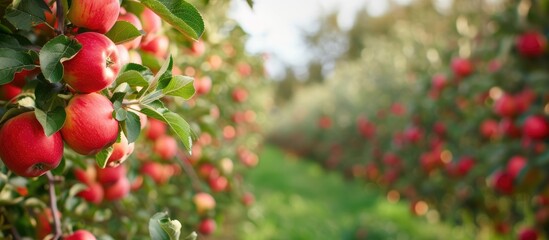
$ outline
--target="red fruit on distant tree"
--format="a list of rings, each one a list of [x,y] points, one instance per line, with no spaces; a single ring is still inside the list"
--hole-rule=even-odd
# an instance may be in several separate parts
[[[253,194],[250,192],[245,192],[242,197],[241,200],[242,204],[245,206],[250,206],[255,202],[255,198]]]
[[[52,169],[56,168],[59,164],[63,156],[63,142],[61,134],[58,132],[48,137],[44,132],[44,130],[36,118],[34,112],[27,112],[9,119],[0,129],[0,157],[8,169],[18,175],[25,177],[37,177]]]
[[[119,180],[120,179],[125,177],[127,171],[125,165],[119,165],[119,166],[111,168],[103,168],[103,169],[97,166],[96,165],[97,173],[97,181],[103,185],[109,185],[113,184]]]
[[[75,168],[74,171],[74,175],[77,180],[87,185],[88,185],[96,181],[97,172],[96,172],[95,168],[91,167],[89,167],[85,169],[86,170],[79,168]]]
[[[148,121],[148,126],[145,133],[147,138],[151,140],[155,140],[162,136],[166,134],[167,127],[166,123],[163,122],[159,120],[153,118],[149,118]]]
[[[134,26],[139,30],[143,29],[141,22],[137,16],[132,13],[128,12],[124,13],[126,14],[120,14],[118,17],[117,21],[125,21],[130,23]],[[128,42],[123,43],[121,44],[129,50],[138,48],[141,42],[142,37],[140,36]]]
[[[520,108],[519,104],[515,98],[515,97],[509,94],[505,93],[500,98],[496,100],[493,106],[493,109],[496,114],[502,117],[513,117],[520,113]]]
[[[519,53],[523,56],[529,58],[534,58],[542,56],[545,50],[547,43],[545,36],[538,32],[533,31],[524,33],[517,38],[516,46]]]
[[[194,41],[192,44],[191,49],[192,55],[196,56],[200,56],[205,53],[206,47],[203,41],[199,40],[200,41]]]
[[[228,182],[227,178],[223,176],[220,176],[216,178],[211,178],[209,181],[209,185],[213,192],[219,192],[224,191],[226,190],[228,186]]]
[[[402,116],[406,113],[406,109],[402,104],[398,103],[395,103],[391,105],[391,109],[390,107],[392,113],[397,116]]]
[[[96,204],[100,204],[102,202],[104,195],[104,189],[99,183],[93,182],[89,184],[88,183],[86,189],[81,191],[76,195],[82,198],[88,202]]]
[[[496,120],[490,119],[486,119],[481,123],[480,130],[482,136],[488,139],[491,139],[497,136],[498,136],[499,128],[499,124]]]
[[[363,137],[368,138],[368,139],[373,137],[375,135],[376,129],[374,124],[364,117],[359,117],[357,120],[357,125],[359,132]]]
[[[114,201],[119,200],[127,196],[129,193],[131,189],[131,185],[128,179],[124,176],[117,181],[113,184],[112,185],[104,186],[104,198],[109,201]]]
[[[318,122],[318,126],[322,129],[329,129],[332,125],[332,121],[330,117],[328,116],[323,116],[319,118]]]
[[[509,175],[514,179],[516,179],[519,175],[522,170],[527,164],[527,159],[522,156],[515,156],[511,158],[507,164],[506,170]]]
[[[404,135],[405,140],[411,143],[415,143],[419,142],[422,138],[423,137],[423,133],[421,129],[418,127],[416,125],[405,130]]]
[[[240,103],[246,101],[246,100],[248,97],[248,93],[246,89],[242,88],[237,88],[233,90],[232,95],[232,99],[236,102]]]
[[[514,179],[510,174],[505,171],[497,171],[492,175],[491,180],[491,184],[494,189],[503,194],[509,195],[513,193],[514,189],[513,179]]]
[[[466,77],[470,75],[473,71],[473,65],[468,59],[460,58],[454,58],[451,63],[451,67],[455,75],[459,77]]]
[[[475,160],[471,157],[462,157],[457,164],[457,172],[459,176],[466,176],[471,170],[474,166],[475,164]]]
[[[523,126],[523,131],[526,137],[528,137],[532,139],[540,140],[546,138],[549,134],[549,124],[546,119],[546,118],[540,115],[533,115],[526,118],[526,119]]]
[[[436,122],[433,126],[433,129],[435,133],[439,136],[444,136],[446,133],[446,127],[444,123],[440,122]]]
[[[64,72],[63,78],[68,85],[77,92],[82,93],[90,93],[100,91],[110,86],[114,81],[120,70],[121,65],[118,53],[118,49],[114,43],[104,35],[92,32],[87,32],[76,35],[75,38],[82,46],[81,50],[71,59],[63,62]]]
[[[433,90],[439,91],[443,90],[446,85],[447,81],[445,76],[441,74],[436,74],[438,75],[434,75],[431,80],[431,85]]]
[[[75,231],[73,234],[66,236],[62,239],[66,240],[96,240],[96,237],[91,233],[89,231],[80,229],[80,230]]]
[[[518,240],[536,240],[539,238],[539,234],[538,233],[535,229],[531,228],[525,228],[520,231],[518,235]]]
[[[242,62],[237,64],[237,70],[241,77],[247,77],[251,75],[252,73],[252,68],[249,63],[244,63]]]
[[[120,11],[120,4],[118,0],[77,0],[72,2],[67,17],[74,25],[88,29],[100,33],[105,33],[113,27]]]
[[[209,92],[212,86],[212,80],[210,77],[206,76],[195,80],[194,83],[193,83],[196,90],[196,94],[200,95],[205,94]]]
[[[148,37],[153,35],[158,32],[161,28],[162,24],[162,20],[158,15],[148,8],[143,8],[143,10],[141,14],[140,15],[141,22],[142,24],[143,30],[146,34],[146,37],[142,40],[145,42],[149,40]]]
[[[47,208],[43,210],[45,211],[40,212],[37,214],[36,223],[36,239],[45,239],[46,236],[52,233],[53,214],[52,213],[51,209]],[[61,218],[61,213],[57,210],[57,216]]]
[[[168,160],[173,158],[177,155],[178,145],[176,139],[170,136],[166,135],[165,135],[156,139],[154,144],[153,151],[164,160]]]
[[[213,165],[209,163],[205,163],[200,165],[197,172],[200,177],[207,180],[208,179],[213,179],[219,177],[220,174],[218,169]]]
[[[173,173],[169,167],[162,164],[155,162],[150,161],[143,163],[140,169],[140,172],[145,175],[149,176],[156,184],[161,185],[166,183],[169,179]]]
[[[208,235],[212,234],[215,231],[216,227],[216,222],[212,219],[203,219],[200,223],[198,227],[198,230],[201,234]]]
[[[202,192],[196,194],[193,198],[193,202],[195,205],[198,213],[200,214],[204,214],[208,211],[214,209],[216,204],[215,200],[210,194]]]
[[[69,101],[68,105],[65,109],[66,113],[66,120],[64,125],[60,131],[66,143],[76,152],[83,155],[91,155],[95,154],[114,143],[118,136],[119,128],[118,121],[114,119],[112,114],[114,110],[113,105],[107,97],[97,93],[92,93],[88,94],[82,94],[76,95]]]
[[[167,56],[168,52],[169,45],[169,41],[168,37],[163,35],[153,37],[150,41],[145,42],[141,44],[141,49],[145,52],[149,53],[160,58],[163,58]]]
[[[521,129],[519,127],[518,128],[513,120],[514,119],[506,118],[502,118],[499,124],[499,129],[500,133],[504,134],[509,137],[513,138],[517,138],[521,137],[522,133]]]

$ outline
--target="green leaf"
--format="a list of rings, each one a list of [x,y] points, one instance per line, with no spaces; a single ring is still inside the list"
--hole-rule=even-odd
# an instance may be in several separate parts
[[[154,71],[158,71],[161,67],[161,65],[157,57],[151,54],[146,52],[140,51],[140,53],[142,60],[143,65],[149,68]]]
[[[177,220],[171,220],[166,212],[162,213],[156,213],[149,221],[149,228],[150,236],[152,240],[178,240],[180,236],[181,232],[181,223]]]
[[[158,15],[165,21],[184,34],[185,34],[191,38],[197,40],[204,33],[204,22],[201,15],[194,6],[187,2],[182,0],[141,0],[142,4],[149,8]]]
[[[17,51],[12,49],[4,48],[0,48],[0,85],[8,83],[12,81],[16,72],[19,72],[25,69],[29,70],[35,68],[36,66],[32,57],[28,52],[21,51]]]
[[[194,83],[193,85],[194,80],[193,78],[186,76],[174,76],[169,83],[162,91],[165,95],[180,97],[186,100],[190,99],[195,93]]]
[[[112,145],[102,150],[98,153],[96,154],[95,159],[99,167],[104,168],[106,167],[108,159],[109,159],[112,154],[114,148]]]
[[[50,111],[45,112],[40,109],[36,108],[35,111],[35,116],[42,126],[46,135],[50,136],[59,131],[63,126],[65,122],[66,117],[66,113],[64,107],[57,107]]]
[[[11,6],[6,9],[5,18],[15,27],[27,31],[31,31],[32,27],[37,25],[46,21],[44,11],[51,11],[47,5],[43,0],[21,0],[18,2]]]
[[[119,44],[130,41],[138,37],[143,35],[143,33],[134,26],[134,25],[129,22],[125,21],[117,21],[113,27],[106,33],[105,34],[108,38],[112,40],[115,44]]]
[[[132,143],[136,141],[138,138],[140,134],[141,130],[141,122],[139,116],[135,113],[131,111],[127,111],[127,116],[125,120],[122,125],[122,129],[126,137],[127,137],[128,143]]]
[[[149,82],[142,76],[140,72],[134,70],[131,70],[124,72],[119,75],[116,80],[116,84],[118,85],[124,83],[128,83],[128,85],[133,86],[138,86],[145,87],[145,88],[149,86]]]
[[[143,109],[140,111],[150,117],[160,120],[168,124],[173,131],[178,137],[181,141],[189,153],[190,153],[192,145],[192,133],[190,125],[182,117],[177,114],[172,112],[165,108],[161,106],[153,106],[156,103],[160,101],[156,101],[155,103],[146,105],[142,105]]]
[[[246,1],[250,8],[253,8],[254,2],[253,0],[246,0]]]
[[[76,39],[71,39],[64,35],[61,35],[47,42],[41,50],[39,54],[39,57],[41,65],[40,66],[43,74],[46,79],[52,82],[60,82],[63,77],[63,73],[64,69],[62,63],[63,62],[72,58],[79,52],[82,46]]]
[[[0,48],[6,48],[17,49],[21,49],[21,45],[20,44],[15,37],[12,36],[7,34],[1,34],[0,32]]]

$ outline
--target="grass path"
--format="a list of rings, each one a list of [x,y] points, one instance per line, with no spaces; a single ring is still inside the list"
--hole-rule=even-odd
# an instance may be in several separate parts
[[[244,225],[243,239],[248,240],[302,239],[306,240],[337,239],[470,239],[463,235],[463,231],[459,231],[442,224],[429,224],[425,219],[412,216],[407,205],[403,203],[393,204],[386,201],[384,195],[377,189],[355,182],[344,181],[338,174],[326,172],[314,163],[298,159],[288,155],[275,147],[267,146],[262,153],[261,162],[257,168],[249,172],[246,176],[247,180],[253,187],[256,194],[257,203],[250,211],[251,223]]]

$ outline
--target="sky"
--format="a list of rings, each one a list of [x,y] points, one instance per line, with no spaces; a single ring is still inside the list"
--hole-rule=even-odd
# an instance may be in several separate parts
[[[372,16],[380,16],[386,13],[390,5],[389,1],[402,5],[409,4],[412,0],[254,0],[254,9],[250,9],[245,0],[236,0],[231,3],[230,17],[238,21],[241,25],[250,35],[247,45],[247,50],[252,53],[267,53],[269,57],[266,63],[267,72],[274,78],[281,78],[284,74],[284,66],[288,65],[296,69],[304,68],[311,57],[303,41],[303,30],[313,29],[317,26],[319,17],[334,11],[338,12],[338,25],[345,30],[351,27],[358,11],[365,8],[368,14]],[[436,4],[442,7],[450,5],[452,0],[434,0]]]

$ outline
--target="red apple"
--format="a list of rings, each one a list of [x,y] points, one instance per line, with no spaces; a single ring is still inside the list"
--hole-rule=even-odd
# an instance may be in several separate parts
[[[471,157],[470,157],[464,156],[466,157],[462,157],[457,164],[457,172],[459,175],[460,176],[466,176],[474,166],[475,164],[475,160]]]
[[[162,136],[166,134],[167,127],[166,123],[163,122],[159,120],[153,118],[149,118],[148,121],[148,126],[146,130],[146,136],[148,139],[155,140]]]
[[[64,81],[75,91],[81,93],[90,93],[100,91],[110,86],[114,81],[120,70],[121,65],[116,45],[108,38],[102,34],[91,32],[77,34],[75,38],[82,46],[81,50],[71,59],[63,62],[64,70]]]
[[[0,129],[0,157],[8,169],[18,175],[25,177],[37,177],[52,169],[56,168],[59,164],[63,156],[63,142],[61,134],[58,132],[50,136],[46,136],[42,127],[36,118],[34,112],[27,112],[9,119]]]
[[[499,131],[509,137],[514,138],[519,138],[522,134],[522,132],[520,128],[516,126],[516,125],[513,120],[514,119],[506,118],[502,118],[499,124]]]
[[[6,83],[8,84],[0,85],[0,100],[4,101],[8,101],[16,97],[22,92],[22,88],[19,87],[12,83]]]
[[[107,162],[107,166],[110,167],[115,167],[119,165],[123,162],[133,153],[134,149],[134,143],[129,144],[126,137],[122,132],[121,137],[121,141],[113,144],[113,151]]]
[[[433,76],[431,82],[432,80],[432,89],[437,91],[441,91],[446,85],[446,83],[447,81],[445,76],[441,74],[437,74]]]
[[[516,179],[522,170],[527,164],[527,159],[521,156],[515,156],[511,158],[507,164],[506,170],[508,174],[513,178],[511,179]]]
[[[125,21],[130,23],[134,26],[139,30],[143,29],[141,22],[137,16],[132,13],[128,12],[124,13],[126,14],[120,14],[118,17],[117,21]],[[142,37],[140,36],[128,42],[123,43],[121,44],[129,50],[138,48],[141,42]]]
[[[242,204],[246,206],[250,206],[255,202],[255,198],[253,194],[249,192],[245,192],[242,197],[241,200]]]
[[[168,37],[163,35],[158,35],[160,36],[156,36],[149,41],[141,44],[141,50],[145,52],[149,53],[160,58],[164,58],[166,57],[168,53],[169,43],[170,42]]]
[[[413,126],[405,130],[404,135],[404,137],[408,142],[413,143],[417,143],[421,140],[423,136],[423,132],[419,127]]]
[[[199,40],[193,42],[191,48],[191,52],[193,56],[200,56],[205,53],[206,47],[203,41]]]
[[[517,240],[536,240],[539,238],[538,233],[535,229],[531,228],[526,228],[524,229],[523,229],[519,232]]]
[[[103,169],[96,166],[97,172],[97,181],[103,185],[109,185],[113,184],[126,176],[126,172],[127,172],[125,165],[119,165],[119,166],[111,168],[103,168]]]
[[[246,101],[246,100],[248,97],[248,93],[246,89],[242,88],[237,88],[233,90],[232,95],[232,99],[236,102],[240,103]]]
[[[76,1],[72,1],[67,17],[74,25],[88,29],[100,33],[105,33],[113,27],[120,11],[120,4],[118,0],[78,0]]]
[[[454,58],[451,63],[451,66],[453,71],[456,76],[461,77],[466,77],[470,75],[473,71],[473,66],[471,62],[467,59],[461,58]]]
[[[540,140],[546,138],[549,134],[549,124],[545,118],[546,117],[544,117],[540,115],[533,115],[526,118],[526,119],[523,126],[523,131],[525,135],[526,136],[532,139]]]
[[[219,170],[213,165],[209,163],[204,163],[199,166],[197,172],[200,177],[206,180],[208,179],[212,179],[216,178],[220,176]]]
[[[145,175],[149,176],[156,184],[161,185],[166,183],[169,179],[173,173],[173,171],[166,166],[162,164],[155,162],[149,161],[143,163],[140,169],[140,172]]]
[[[44,211],[37,214],[36,225],[36,239],[45,239],[46,236],[52,233],[52,229],[53,215],[51,209],[47,208]],[[57,210],[57,216],[61,218],[61,213]]]
[[[64,125],[60,131],[66,143],[76,152],[83,155],[91,155],[95,154],[114,143],[118,136],[119,127],[118,122],[114,119],[112,114],[114,110],[113,105],[106,96],[96,93],[75,95],[69,102],[66,108],[66,120]]]
[[[539,32],[532,31],[524,33],[517,38],[516,46],[520,54],[525,57],[530,58],[534,58],[542,56],[545,50],[547,44],[545,36]]]
[[[517,115],[519,113],[520,109],[519,105],[515,98],[512,95],[505,93],[500,98],[496,100],[493,106],[493,109],[496,114],[502,117],[513,117]]]
[[[228,182],[227,178],[223,176],[220,176],[216,178],[210,178],[209,182],[210,188],[211,188],[213,192],[220,192],[226,190],[228,186]]]
[[[193,202],[195,205],[198,213],[200,214],[204,214],[209,211],[214,209],[216,204],[215,200],[210,194],[203,192],[201,192],[196,194],[193,198]]]
[[[372,138],[375,134],[376,130],[376,128],[374,124],[364,117],[359,117],[357,120],[357,125],[359,132],[363,137],[368,139]]]
[[[74,175],[77,180],[87,185],[88,185],[96,181],[97,172],[96,171],[94,167],[87,167],[85,170],[80,168],[75,168],[73,172],[74,172]]]
[[[129,180],[124,176],[117,181],[113,184],[108,186],[104,186],[104,198],[109,201],[114,201],[119,200],[123,198],[128,195],[131,189],[131,186]]]
[[[406,113],[406,109],[402,104],[398,103],[393,103],[390,108],[391,112],[396,116],[402,116]]]
[[[499,125],[497,121],[492,119],[486,119],[481,123],[480,130],[482,136],[486,138],[491,139],[497,136],[499,131],[498,132]]]
[[[196,94],[200,95],[205,94],[209,92],[212,86],[212,80],[210,77],[206,76],[205,77],[199,78],[194,81],[194,85],[196,90]]]
[[[505,171],[497,171],[492,175],[491,180],[491,184],[494,189],[503,194],[508,195],[512,194],[514,191],[513,177],[508,173]]]
[[[328,116],[323,116],[318,119],[318,126],[322,129],[329,129],[332,125],[332,121],[330,117]]]
[[[212,234],[215,231],[216,227],[216,222],[212,219],[203,219],[200,223],[198,227],[198,230],[201,234],[208,235]]]
[[[175,157],[177,153],[178,147],[176,139],[170,136],[166,135],[165,135],[156,139],[154,145],[153,151],[164,160],[168,160],[173,158]]]
[[[80,230],[75,231],[73,234],[66,236],[62,239],[66,240],[96,240],[96,237],[91,233],[89,231],[80,229]]]
[[[240,62],[242,63],[238,63],[236,67],[237,67],[237,70],[241,77],[247,77],[251,75],[252,73],[252,68],[249,63]]]
[[[162,24],[162,20],[158,15],[148,8],[144,8],[141,14],[140,15],[141,22],[142,24],[143,30],[146,34],[146,37],[141,41],[145,42],[148,41],[148,36],[151,36],[158,32],[161,28]]]
[[[88,183],[88,188],[78,193],[77,197],[78,196],[89,202],[96,204],[100,204],[103,199],[104,195],[104,189],[99,183],[93,182],[89,184]]]

